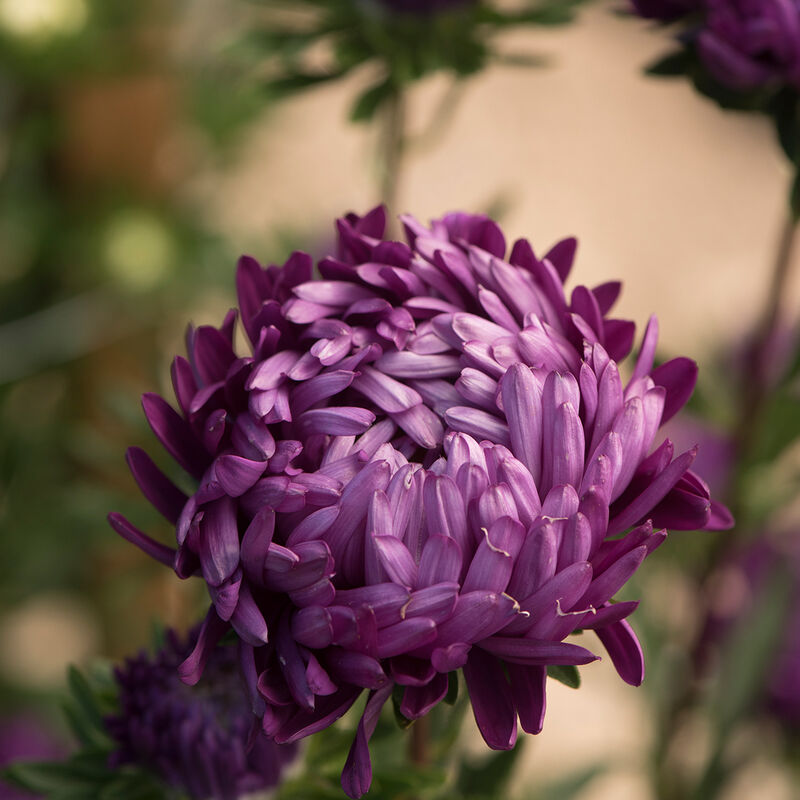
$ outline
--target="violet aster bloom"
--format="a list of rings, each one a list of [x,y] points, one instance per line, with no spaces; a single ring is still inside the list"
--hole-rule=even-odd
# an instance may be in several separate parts
[[[502,230],[487,217],[453,213],[427,227],[404,217],[407,242],[384,241],[384,211],[338,220],[338,254],[320,261],[313,281],[311,258],[296,252],[281,269],[242,258],[237,275],[240,314],[253,353],[240,358],[233,351],[234,312],[220,326],[189,329],[189,359],[175,358],[173,377],[180,413],[155,394],[144,396],[145,415],[165,448],[199,484],[188,498],[138,448],[128,452],[131,469],[144,494],[177,529],[178,550],[159,544],[115,513],[110,519],[116,531],[184,576],[203,575],[213,602],[194,652],[180,668],[185,681],[196,682],[215,643],[231,626],[239,635],[242,669],[267,734],[279,743],[293,742],[331,725],[366,688],[370,693],[342,783],[351,798],[366,792],[371,776],[367,742],[392,687],[403,687],[401,712],[412,720],[424,715],[445,696],[450,671],[463,669],[476,720],[489,747],[512,748],[519,724],[528,732],[541,730],[547,664],[587,664],[597,656],[563,639],[574,630],[594,629],[624,680],[637,685],[643,678],[642,651],[626,618],[637,603],[612,603],[613,596],[666,535],[660,528],[725,528],[730,514],[710,499],[707,486],[691,469],[695,449],[679,453],[656,433],[687,401],[696,380],[696,365],[683,357],[653,368],[658,325],[651,319],[629,381],[624,385],[617,365],[633,348],[633,323],[607,317],[620,289],[618,282],[563,291],[576,249],[575,239],[563,240],[540,259],[523,239],[508,254]]]
[[[264,790],[277,784],[283,767],[296,755],[296,747],[276,745],[260,733],[250,700],[239,677],[236,647],[218,647],[209,656],[202,682],[191,688],[179,679],[177,669],[196,642],[197,631],[182,643],[170,629],[164,646],[153,658],[143,652],[114,670],[119,690],[120,714],[106,719],[106,728],[118,746],[112,756],[112,766],[132,763],[151,769],[170,785],[198,800],[234,800],[246,793]]]
[[[800,89],[800,3],[796,0],[706,0],[706,21],[697,39],[699,54],[711,75],[721,83],[735,89],[749,89],[771,84],[788,84]]]

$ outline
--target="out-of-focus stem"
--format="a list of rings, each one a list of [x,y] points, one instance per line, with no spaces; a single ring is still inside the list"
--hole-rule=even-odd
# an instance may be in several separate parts
[[[383,112],[380,146],[380,200],[387,208],[389,219],[394,220],[400,211],[397,207],[401,173],[406,149],[406,100],[404,90],[397,88],[386,102]]]
[[[747,379],[742,388],[742,400],[736,433],[737,454],[740,462],[748,458],[757,435],[766,400],[769,394],[769,380],[770,348],[782,322],[782,298],[785,292],[792,264],[792,258],[797,234],[798,222],[790,212],[782,228],[765,305],[758,320],[747,355]]]
[[[429,721],[427,717],[421,717],[414,722],[409,731],[410,735],[408,745],[408,753],[409,761],[415,766],[426,766],[430,760],[430,754],[429,750],[430,742],[430,734]]]

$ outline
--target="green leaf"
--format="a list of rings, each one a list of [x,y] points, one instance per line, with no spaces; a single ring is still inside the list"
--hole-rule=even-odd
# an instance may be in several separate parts
[[[384,102],[388,101],[397,90],[391,81],[384,81],[369,88],[359,95],[352,108],[350,114],[350,120],[354,122],[366,122],[371,120]]]
[[[688,72],[691,68],[692,60],[690,55],[685,49],[680,49],[672,52],[652,63],[645,69],[645,73],[652,76],[667,77],[673,77],[682,75]]]
[[[572,665],[547,665],[547,672],[548,676],[558,681],[571,688],[576,689],[580,687],[581,682],[580,675],[576,666]]]
[[[570,774],[566,777],[549,783],[536,793],[536,797],[542,800],[571,800],[581,794],[583,790],[597,777],[605,772],[608,768],[608,764],[596,764]]]
[[[474,761],[462,761],[460,767],[457,779],[457,786],[463,798],[506,798],[505,790],[516,762],[523,749],[523,745],[526,740],[523,738],[518,740],[515,747],[510,750],[497,752],[473,765]]]
[[[396,684],[393,689],[392,694],[392,703],[394,712],[395,720],[400,728],[404,730],[408,728],[413,724],[413,720],[406,718],[402,713],[400,709],[402,702],[405,687],[398,684]]]
[[[791,575],[785,564],[779,563],[764,585],[750,613],[743,615],[728,641],[721,658],[722,669],[709,697],[711,718],[718,737],[723,740],[727,734],[758,700],[764,684],[764,678],[777,651],[784,632],[784,626],[791,607],[793,585]]]
[[[452,707],[456,703],[459,695],[459,686],[458,671],[451,671],[448,675],[448,689],[443,701]]]
[[[74,665],[69,665],[67,675],[67,681],[71,697],[77,705],[78,710],[85,720],[92,725],[99,731],[104,732],[105,728],[101,712],[93,691],[86,679]]]
[[[103,777],[108,775],[108,770],[102,775],[95,770],[86,770],[74,765],[71,761],[62,763],[35,762],[14,764],[8,767],[1,773],[4,779],[22,788],[37,794],[49,795],[56,792],[83,791],[86,798],[91,797],[99,784],[102,783]]]

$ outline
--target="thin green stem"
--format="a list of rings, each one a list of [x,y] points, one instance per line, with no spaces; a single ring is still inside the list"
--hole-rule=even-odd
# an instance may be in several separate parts
[[[383,110],[381,132],[379,145],[380,201],[386,206],[390,220],[393,220],[400,211],[398,201],[402,168],[407,145],[406,138],[406,99],[403,89],[397,89],[388,99]]]

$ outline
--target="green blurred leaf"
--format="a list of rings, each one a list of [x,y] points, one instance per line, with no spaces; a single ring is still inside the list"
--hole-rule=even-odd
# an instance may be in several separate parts
[[[584,789],[594,780],[608,769],[608,763],[592,765],[571,774],[564,778],[549,783],[544,787],[535,793],[535,797],[541,800],[572,800],[581,794]]]
[[[474,759],[462,760],[459,768],[457,780],[457,787],[464,799],[475,798],[505,798],[507,786],[515,764],[523,749],[525,738],[519,738],[516,743],[515,747],[509,750],[493,752],[489,756],[474,763]]]
[[[691,55],[684,49],[680,49],[672,52],[660,58],[645,69],[646,74],[661,77],[671,77],[684,75],[690,70],[692,62]]]
[[[793,581],[790,572],[783,564],[779,564],[764,586],[749,613],[742,616],[723,650],[719,675],[709,695],[710,716],[718,737],[724,739],[740,718],[751,710],[763,690],[765,676],[780,645],[793,594]]]
[[[455,705],[458,699],[459,693],[459,679],[457,671],[451,671],[448,675],[448,689],[443,702],[451,706]]]
[[[396,89],[392,82],[387,80],[370,87],[358,96],[350,112],[350,119],[354,122],[366,122],[371,120],[383,104],[389,100],[395,93]]]
[[[576,666],[572,665],[547,665],[547,672],[548,676],[562,683],[571,688],[576,689],[580,687],[581,681],[579,672]]]

